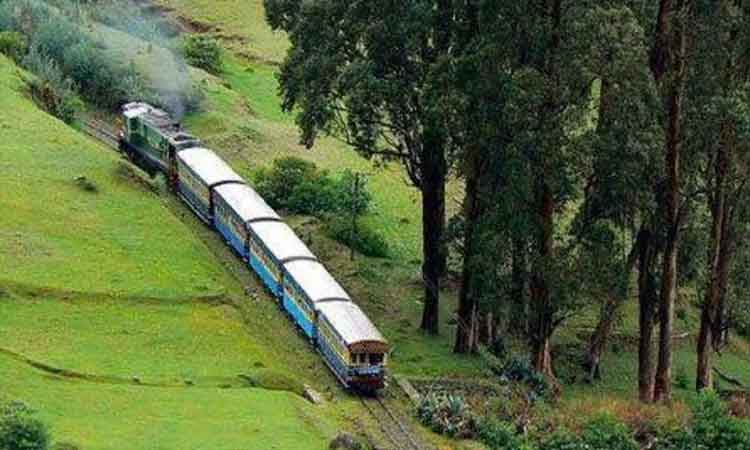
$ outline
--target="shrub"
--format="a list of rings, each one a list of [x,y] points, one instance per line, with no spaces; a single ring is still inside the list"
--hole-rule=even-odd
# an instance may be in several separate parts
[[[424,425],[429,427],[437,433],[459,438],[467,438],[474,435],[476,428],[475,420],[463,398],[458,396],[431,393],[422,397],[416,412],[418,418]]]
[[[504,360],[508,355],[508,346],[504,337],[500,335],[495,338],[490,345],[488,349],[492,355],[500,360]]]
[[[521,437],[516,433],[512,425],[506,422],[490,419],[481,422],[478,426],[478,436],[481,441],[492,450],[530,450],[532,447]]]
[[[63,56],[63,67],[66,74],[73,80],[85,97],[97,105],[106,108],[112,108],[126,102],[131,95],[132,84],[137,76],[132,70],[117,64],[108,57],[90,41],[82,41],[66,49]]]
[[[747,450],[750,446],[750,423],[737,419],[729,417],[727,409],[723,402],[716,394],[706,393],[700,397],[693,409],[694,417],[692,427],[692,434],[697,444],[708,450]]]
[[[327,172],[318,169],[314,163],[295,157],[283,157],[275,160],[271,168],[259,170],[254,176],[255,186],[260,195],[273,207],[286,210],[294,214],[312,215],[323,218],[330,214],[346,214],[353,210],[355,214],[360,215],[366,212],[369,208],[371,197],[364,186],[355,197],[352,188],[354,174],[346,170],[338,180],[329,176]]]
[[[356,230],[353,229],[353,225],[350,219],[345,217],[338,217],[327,221],[325,229],[329,237],[355,250],[365,256],[379,258],[387,258],[391,252],[386,239],[366,225],[359,224]]]
[[[549,390],[547,381],[542,374],[535,371],[531,366],[528,361],[514,357],[508,360],[501,370],[500,376],[508,381],[521,382],[526,384],[531,388],[532,392],[535,396],[540,398],[545,396]]]
[[[706,393],[701,395],[697,402],[693,406],[693,419],[689,429],[669,432],[661,435],[658,439],[655,449],[660,450],[681,450],[685,449],[716,450],[747,450],[750,446],[750,422],[728,416],[728,411],[722,400],[715,393]]]
[[[560,429],[540,444],[540,450],[638,450],[639,446],[626,426],[610,415],[602,415],[588,422],[580,434],[576,435],[565,429]]]
[[[284,157],[274,161],[273,166],[269,169],[263,169],[255,174],[255,186],[261,196],[273,207],[287,210],[293,213],[302,214],[321,215],[333,209],[333,190],[330,181],[324,172],[320,171],[313,163],[294,157]]]
[[[207,36],[201,35],[193,35],[188,37],[185,41],[183,50],[186,61],[191,65],[205,70],[210,73],[217,74],[221,73],[223,69],[222,53],[222,49],[217,40]]]
[[[49,19],[38,25],[37,29],[33,31],[31,44],[40,52],[62,65],[67,50],[87,41],[87,38],[75,24],[60,16],[59,14],[51,13]]]
[[[8,31],[6,32],[0,32],[0,53],[5,55],[18,62],[21,61],[28,50],[28,43],[25,37],[20,33]]]
[[[51,450],[80,450],[79,446],[75,444],[67,442],[60,442],[52,446]]]
[[[583,441],[574,434],[567,430],[563,429],[559,429],[546,439],[541,442],[540,446],[540,450],[590,450],[585,447]]]
[[[15,402],[4,406],[0,410],[0,449],[7,450],[46,450],[49,445],[49,435],[46,426],[40,421],[33,417],[33,411],[29,409],[25,404]]]
[[[24,65],[37,75],[28,83],[33,98],[37,104],[51,114],[67,123],[72,123],[75,119],[77,113],[83,105],[73,89],[71,80],[65,77],[54,61],[50,58],[40,53],[33,47],[24,60]]]
[[[585,445],[585,448],[593,450],[638,450],[638,445],[633,438],[631,433],[625,425],[612,416],[608,415],[603,415],[594,419],[587,424],[584,429],[581,438]]]

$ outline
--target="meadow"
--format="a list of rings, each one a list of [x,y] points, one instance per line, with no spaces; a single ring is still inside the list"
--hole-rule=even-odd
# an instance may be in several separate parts
[[[175,212],[173,200],[164,197],[153,183],[101,145],[40,111],[27,96],[24,80],[28,75],[0,56],[0,168],[0,205],[6,213],[0,216],[0,376],[4,380],[0,398],[21,400],[31,405],[50,426],[55,440],[74,442],[87,449],[217,448],[293,448],[296,442],[308,442],[311,448],[325,448],[339,426],[347,401],[316,406],[301,398],[303,382],[325,392],[335,384],[322,364],[306,349],[283,315],[252,278],[239,279],[226,266],[240,263],[214,251],[222,242],[208,240],[209,229]]]

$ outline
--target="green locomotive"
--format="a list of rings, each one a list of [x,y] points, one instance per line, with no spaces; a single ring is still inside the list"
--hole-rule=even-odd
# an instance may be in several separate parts
[[[179,122],[174,121],[167,112],[144,103],[131,103],[123,106],[123,113],[125,120],[125,124],[120,136],[120,148],[123,153],[136,164],[152,176],[160,172],[170,175],[170,181],[176,179],[176,154],[181,150],[200,146],[200,141],[195,137],[184,131]]]

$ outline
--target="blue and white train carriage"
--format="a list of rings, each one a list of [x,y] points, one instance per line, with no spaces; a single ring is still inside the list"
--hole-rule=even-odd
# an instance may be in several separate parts
[[[318,347],[328,364],[344,385],[367,391],[375,391],[384,387],[385,369],[388,351],[388,344],[375,326],[354,302],[334,301],[317,304]]]
[[[353,303],[349,295],[308,248],[252,188],[241,184],[225,184],[215,188],[215,226],[235,250],[244,258],[277,298],[284,309],[309,340],[317,346],[329,366],[345,385],[365,390],[379,389],[383,386],[387,343],[362,311]],[[326,307],[327,314],[321,314],[322,305],[336,305]]]
[[[177,186],[178,193],[183,199],[203,221],[209,224],[213,224],[214,206],[214,191],[217,187],[228,184],[245,184],[245,180],[233,170],[218,156],[210,150],[199,147],[179,151],[176,156],[178,181]]]

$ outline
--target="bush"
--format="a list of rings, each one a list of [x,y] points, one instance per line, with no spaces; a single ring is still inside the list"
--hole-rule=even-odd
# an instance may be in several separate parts
[[[587,423],[580,435],[576,435],[564,429],[559,430],[541,444],[541,450],[638,450],[639,446],[626,426],[610,415],[602,415]]]
[[[549,390],[547,381],[542,374],[535,371],[531,366],[528,361],[514,357],[507,361],[502,368],[500,373],[501,377],[509,381],[519,382],[527,384],[535,396],[541,398],[545,396]]]
[[[656,450],[681,450],[685,449],[714,450],[745,450],[750,449],[750,422],[730,417],[723,401],[715,393],[705,393],[700,396],[698,400],[693,406],[693,417],[692,422],[687,430],[678,430],[663,434],[657,439]]]
[[[210,73],[217,74],[221,73],[223,69],[223,65],[222,56],[223,52],[221,47],[217,40],[203,35],[193,35],[188,37],[185,41],[183,50],[186,61],[191,65],[205,70]]]
[[[80,450],[79,446],[75,444],[67,442],[60,442],[52,446],[51,450]]]
[[[492,355],[500,360],[505,360],[508,356],[508,346],[504,337],[500,335],[495,338],[489,346],[489,350]]]
[[[334,209],[334,198],[332,181],[328,177],[326,173],[319,170],[313,163],[294,157],[284,157],[274,161],[273,166],[269,169],[263,169],[255,174],[255,185],[258,192],[272,207],[286,210],[292,213],[299,214],[322,216]]]
[[[137,76],[133,68],[127,68],[115,63],[110,59],[90,41],[82,41],[71,47],[65,49],[63,57],[63,65],[64,71],[74,82],[87,99],[99,106],[107,108],[113,108],[128,101],[132,95],[133,84],[137,84]]]
[[[585,448],[593,450],[638,450],[638,445],[635,441],[631,433],[625,425],[612,416],[608,415],[602,415],[589,422],[584,429],[581,438],[585,444]]]
[[[75,120],[77,112],[81,109],[82,103],[75,93],[71,80],[67,79],[52,59],[40,53],[33,47],[24,60],[24,65],[37,75],[28,83],[33,98],[39,106],[51,114],[67,123],[71,123]]]
[[[9,57],[15,61],[20,62],[28,50],[28,43],[26,39],[22,34],[15,32],[8,31],[6,32],[0,32],[0,53],[1,53]]]
[[[692,434],[697,444],[708,450],[745,450],[750,449],[750,423],[730,417],[723,401],[716,394],[708,393],[702,395],[693,409],[694,417],[692,427]]]
[[[511,424],[492,419],[481,422],[478,426],[478,436],[481,441],[492,450],[531,450],[532,446],[516,433]]]
[[[23,404],[15,402],[3,406],[0,410],[0,449],[7,450],[46,450],[49,445],[49,435],[46,426],[40,421],[33,417],[33,411]]]
[[[294,214],[312,215],[323,218],[331,214],[346,214],[352,211],[357,215],[364,214],[369,208],[371,197],[364,185],[355,197],[352,187],[355,174],[346,170],[338,180],[329,176],[327,172],[319,169],[314,163],[295,157],[283,157],[275,160],[271,168],[259,170],[254,176],[255,186],[260,195],[274,208],[282,209]]]
[[[431,393],[422,397],[418,406],[416,414],[418,418],[424,425],[429,427],[437,433],[459,438],[468,438],[474,435],[476,428],[475,420],[463,398],[458,396]]]
[[[387,240],[368,226],[361,224],[358,225],[356,231],[353,229],[353,225],[350,219],[345,217],[338,217],[327,222],[325,229],[329,237],[355,250],[365,256],[379,258],[385,258],[389,256],[390,251]]]

